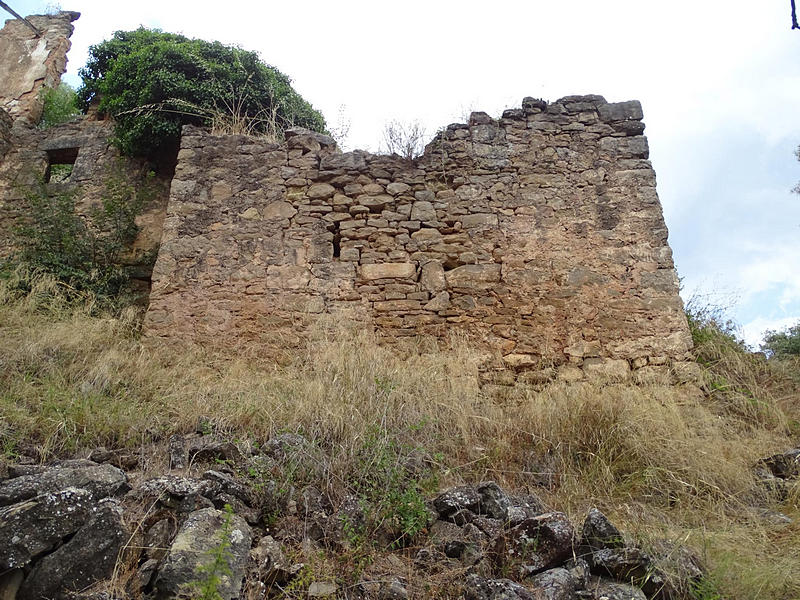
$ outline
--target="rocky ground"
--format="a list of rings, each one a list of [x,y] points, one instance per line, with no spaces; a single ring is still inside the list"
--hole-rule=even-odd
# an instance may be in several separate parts
[[[278,434],[260,449],[210,433],[173,436],[167,449],[170,470],[164,475],[140,471],[140,457],[131,452],[97,449],[86,459],[61,460],[43,466],[23,457],[7,467],[0,481],[0,597],[4,600],[146,598],[156,600],[171,598],[369,598],[398,600],[408,598],[465,598],[469,600],[566,600],[570,599],[619,600],[700,598],[704,580],[704,565],[689,549],[666,542],[644,549],[593,508],[581,523],[573,523],[565,514],[543,504],[535,495],[513,495],[491,481],[445,489],[413,511],[413,497],[396,505],[399,517],[369,514],[369,505],[357,496],[331,494],[326,488],[319,450],[298,434]],[[762,460],[755,468],[763,483],[779,492],[800,475],[800,448]],[[286,474],[317,472],[316,485],[294,486],[303,480]]]

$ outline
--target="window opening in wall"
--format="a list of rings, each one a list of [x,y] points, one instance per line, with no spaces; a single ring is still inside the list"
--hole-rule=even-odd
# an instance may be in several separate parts
[[[69,181],[76,161],[79,149],[77,148],[63,148],[65,149],[51,150],[47,152],[48,159],[48,163],[45,175],[45,182],[50,183],[63,183]]]
[[[339,228],[339,222],[336,222],[334,226],[333,234],[333,258],[339,258],[341,250],[341,234]]]

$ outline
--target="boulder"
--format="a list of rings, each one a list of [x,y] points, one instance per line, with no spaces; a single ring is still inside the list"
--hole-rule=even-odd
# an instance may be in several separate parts
[[[520,577],[529,577],[538,573],[560,565],[572,556],[574,531],[568,518],[564,513],[554,512],[527,519],[499,536],[494,544],[493,555],[496,568],[504,572],[514,573]]]
[[[0,506],[5,506],[23,501],[43,493],[52,493],[71,488],[79,488],[87,491],[93,499],[98,500],[102,498],[126,492],[129,488],[125,474],[119,469],[109,464],[100,464],[86,460],[73,460],[57,463],[39,472],[12,478],[0,483]]]
[[[157,600],[194,597],[195,587],[209,576],[208,570],[213,568],[213,552],[226,545],[224,564],[213,573],[219,578],[218,591],[223,600],[231,600],[239,596],[251,545],[251,529],[241,517],[211,508],[206,508],[190,514],[176,536],[156,576],[154,596]]]
[[[464,596],[465,600],[537,600],[537,598],[526,588],[508,579],[486,579],[473,574],[468,576],[464,585]]]
[[[54,493],[43,493],[33,498],[0,509],[0,571],[25,566],[35,557],[54,548],[65,538],[79,530],[89,518],[95,503],[91,493],[84,489],[68,488]]]
[[[624,547],[625,543],[622,535],[618,529],[612,524],[602,512],[595,508],[591,508],[584,522],[582,532],[581,544],[587,546],[593,551],[605,548],[619,548]]]
[[[91,518],[71,539],[37,562],[22,584],[17,596],[17,600],[39,600],[43,598],[54,600],[65,600],[72,597],[71,593],[83,590],[97,582],[110,577],[120,556],[120,552],[130,536],[122,522],[123,508],[116,499],[105,499],[95,509]]]
[[[469,486],[461,486],[447,490],[441,494],[433,501],[434,507],[442,519],[447,519],[462,510],[467,510],[476,513],[481,501],[481,497],[475,489]]]

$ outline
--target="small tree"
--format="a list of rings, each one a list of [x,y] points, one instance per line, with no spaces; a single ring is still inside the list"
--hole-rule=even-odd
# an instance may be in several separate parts
[[[383,140],[382,149],[385,153],[398,155],[408,160],[412,160],[423,153],[425,145],[425,130],[419,121],[404,123],[394,120],[385,125],[383,133]]]
[[[764,342],[761,346],[761,350],[771,356],[779,358],[783,358],[791,356],[800,356],[800,321],[795,325],[787,328],[781,331],[768,331],[765,333]]]
[[[62,83],[56,88],[44,88],[41,96],[43,104],[43,110],[39,125],[40,128],[45,129],[63,123],[67,122],[80,115],[80,111],[77,104],[77,95],[75,90],[66,83]]]
[[[232,113],[234,123],[248,118],[253,125],[251,133],[258,133],[269,128],[280,131],[296,125],[323,132],[325,125],[323,117],[291,87],[291,80],[278,70],[263,63],[256,53],[215,42],[192,39],[180,35],[140,28],[134,31],[116,32],[112,38],[90,48],[88,64],[79,72],[84,82],[77,94],[83,109],[87,109],[90,103],[98,101],[100,111],[111,115],[116,121],[115,132],[118,144],[124,153],[155,158],[176,150],[183,124],[211,125],[216,115]]]

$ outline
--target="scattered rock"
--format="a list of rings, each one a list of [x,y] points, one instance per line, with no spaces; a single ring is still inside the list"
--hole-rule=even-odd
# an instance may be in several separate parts
[[[217,590],[224,600],[230,600],[239,597],[251,543],[251,529],[243,519],[235,515],[228,516],[222,511],[210,507],[190,514],[176,536],[165,559],[157,574],[155,582],[155,596],[157,600],[179,597],[186,592],[186,586],[195,583],[203,576],[199,570],[211,561],[209,553],[223,542],[221,537],[226,519],[230,517],[230,527],[227,565],[230,573],[218,573],[220,580]]]
[[[169,475],[165,475],[148,480],[144,482],[131,492],[132,497],[141,500],[157,501],[162,506],[182,512],[190,512],[204,508],[214,506],[209,496],[213,496],[216,488],[212,481]]]
[[[493,554],[497,569],[510,569],[522,578],[531,576],[551,568],[559,566],[572,556],[574,531],[566,515],[558,512],[554,512],[527,519],[518,525],[503,533],[495,542]]]
[[[570,571],[564,568],[555,568],[540,573],[526,580],[526,582],[538,600],[571,600],[575,598],[575,594],[579,587],[578,583],[575,579]]]
[[[480,499],[477,513],[484,515],[503,521],[507,520],[510,503],[509,499],[505,492],[493,481],[479,483],[476,489]]]
[[[465,510],[472,512],[477,512],[479,506],[482,498],[474,488],[467,486],[460,486],[448,490],[439,495],[433,502],[434,507],[442,519],[448,519],[460,511]]]
[[[590,597],[596,600],[647,600],[647,597],[641,589],[631,585],[617,582],[602,578],[595,578],[590,585],[589,590],[594,594]]]
[[[528,589],[508,579],[487,579],[474,575],[468,576],[464,585],[464,596],[465,600],[538,600]]]
[[[593,551],[605,548],[619,548],[624,547],[625,543],[622,535],[618,529],[614,526],[602,512],[595,508],[591,508],[584,522],[582,533],[581,544],[587,546]]]
[[[312,582],[309,587],[307,593],[309,598],[326,598],[334,596],[338,589],[335,583],[328,582]]]
[[[125,474],[119,469],[109,464],[98,464],[92,461],[82,459],[78,460],[62,461],[35,473],[21,475],[5,481],[0,486],[0,506],[4,506],[22,501],[44,493],[53,493],[70,488],[78,488],[87,491],[94,500],[125,493],[129,488]]]
[[[287,582],[294,573],[292,567],[283,552],[280,545],[275,539],[270,536],[264,536],[250,553],[251,558],[255,566],[255,576],[257,580],[262,582],[268,587],[274,584],[283,585]]]
[[[760,463],[767,467],[773,476],[782,479],[794,479],[800,477],[800,448],[796,448],[786,452],[774,455],[761,460]]]
[[[408,592],[405,585],[399,579],[395,579],[382,587],[380,594],[380,600],[407,600],[408,596]]]
[[[92,493],[84,489],[68,488],[54,493],[42,493],[35,497],[0,509],[0,571],[21,567],[30,563],[33,558],[52,549],[64,539],[79,530],[90,517],[94,503]]]
[[[122,522],[123,508],[116,499],[105,499],[96,507],[90,520],[67,542],[37,562],[19,589],[17,600],[39,600],[43,598],[54,600],[65,600],[71,597],[71,593],[83,590],[97,582],[109,578],[119,557],[120,551],[128,539],[129,535]]]

